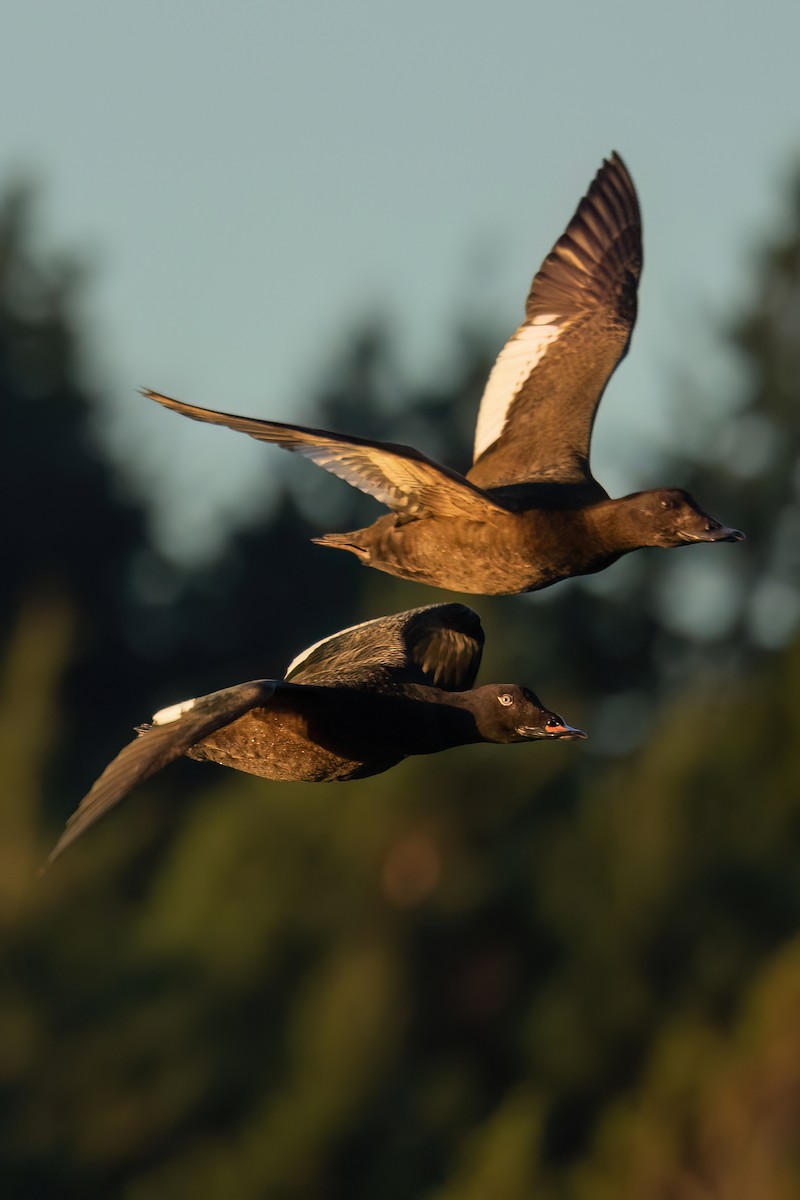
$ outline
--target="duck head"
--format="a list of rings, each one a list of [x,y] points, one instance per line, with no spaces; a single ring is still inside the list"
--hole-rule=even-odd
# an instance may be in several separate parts
[[[634,521],[641,535],[641,545],[668,547],[674,547],[697,542],[732,542],[745,540],[745,535],[739,530],[726,526],[702,510],[692,496],[684,490],[675,488],[663,488],[638,493],[626,498],[630,503],[629,515]]]
[[[569,725],[559,716],[543,707],[536,695],[526,688],[511,684],[483,685],[472,691],[470,706],[483,741],[497,743],[510,743],[530,740],[553,739],[584,739],[588,736],[582,731]]]

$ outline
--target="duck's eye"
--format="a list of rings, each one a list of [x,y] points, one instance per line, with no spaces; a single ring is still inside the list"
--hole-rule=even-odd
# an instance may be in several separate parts
[[[498,696],[498,700],[501,705],[505,706],[509,706],[513,704],[513,696],[508,693],[503,693]]]

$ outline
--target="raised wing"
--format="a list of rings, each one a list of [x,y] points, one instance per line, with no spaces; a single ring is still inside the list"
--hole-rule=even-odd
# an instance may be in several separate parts
[[[98,778],[75,812],[69,819],[65,831],[47,860],[51,863],[90,826],[138,785],[215,731],[232,722],[251,709],[267,703],[281,685],[271,680],[256,680],[227,688],[165,709],[154,716],[152,725],[143,728],[141,735],[124,747]]]
[[[455,472],[434,462],[413,448],[397,444],[372,442],[356,437],[344,436],[312,428],[247,418],[194,406],[146,389],[142,393],[167,408],[199,421],[228,427],[302,455],[321,467],[375,498],[396,512],[408,517],[437,516],[483,520],[492,513],[507,512],[505,508]]]
[[[334,685],[339,684],[365,684],[376,690],[389,690],[404,683],[422,683],[454,692],[472,688],[480,663],[484,641],[480,620],[473,610],[458,603],[428,606],[378,618],[341,631],[312,645],[295,658],[288,668],[286,678],[294,683]]]
[[[621,158],[615,152],[601,167],[565,231],[534,278],[526,306],[526,319],[499,355],[486,386],[479,411],[473,465],[466,478],[485,489],[525,481],[583,482],[591,478],[589,467],[590,441],[596,410],[608,380],[627,350],[636,315],[637,288],[642,266],[641,218],[633,182]]]

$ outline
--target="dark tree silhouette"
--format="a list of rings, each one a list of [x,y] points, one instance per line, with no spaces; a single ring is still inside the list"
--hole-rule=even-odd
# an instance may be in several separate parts
[[[14,882],[13,904],[0,908],[6,952],[0,990],[0,1152],[8,1197],[245,1197],[484,1200],[722,1195],[791,1200],[798,1188],[800,846],[796,621],[800,190],[795,191],[786,234],[763,253],[753,279],[751,310],[728,337],[741,365],[742,393],[718,418],[668,476],[693,488],[750,537],[727,555],[641,553],[597,579],[560,585],[543,596],[475,600],[488,634],[484,677],[520,679],[591,732],[587,748],[469,748],[340,788],[271,785],[198,763],[176,764],[73,848],[39,884]],[[1,601],[6,716],[0,734],[7,781],[4,814],[43,797],[50,816],[29,819],[44,853],[59,806],[72,803],[128,736],[127,727],[159,704],[278,669],[305,642],[366,617],[443,598],[307,544],[332,519],[350,528],[374,509],[353,491],[296,462],[275,505],[235,532],[217,563],[185,575],[155,554],[140,504],[122,494],[91,431],[95,402],[83,384],[74,279],[36,263],[26,198],[12,197],[0,211],[0,381],[9,448],[2,549],[14,576]],[[484,330],[457,331],[462,371],[437,392],[406,387],[388,334],[376,324],[352,339],[302,416],[308,423],[406,442],[463,467],[490,354]],[[36,630],[36,601],[52,593],[75,614],[66,664]],[[14,863],[31,852],[13,828],[0,847],[5,899]],[[726,620],[676,620],[679,604],[712,605],[722,589]],[[37,758],[39,712],[55,711],[62,735]],[[173,600],[154,605],[141,573],[163,573]]]

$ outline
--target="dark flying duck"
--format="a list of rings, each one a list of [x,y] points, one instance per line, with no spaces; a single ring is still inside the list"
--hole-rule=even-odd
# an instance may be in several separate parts
[[[142,782],[182,754],[274,780],[313,782],[347,781],[381,773],[410,755],[426,754],[477,742],[508,743],[547,739],[573,739],[587,736],[544,707],[529,689],[508,683],[473,687],[485,640],[478,615],[461,604],[440,604],[382,617],[336,633],[306,649],[291,662],[284,680],[253,680],[165,708],[156,715],[104,770],[69,821],[50,858],[50,862],[108,810]]]
[[[223,425],[296,452],[371,495],[393,510],[364,530],[323,535],[315,541],[350,551],[364,564],[406,579],[467,593],[506,594],[540,589],[568,577],[597,572],[632,550],[648,546],[675,547],[698,542],[739,541],[744,535],[707,515],[687,492],[674,488],[648,490],[612,500],[590,472],[590,439],[597,408],[611,374],[627,351],[635,319],[642,252],[640,211],[633,182],[618,153],[605,160],[567,227],[533,279],[524,321],[502,350],[489,377],[480,405],[472,465],[465,477],[404,445],[368,441],[312,428],[252,419],[190,405],[149,390],[143,393],[168,408],[200,421]]]

